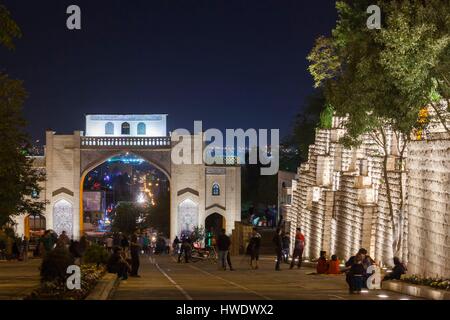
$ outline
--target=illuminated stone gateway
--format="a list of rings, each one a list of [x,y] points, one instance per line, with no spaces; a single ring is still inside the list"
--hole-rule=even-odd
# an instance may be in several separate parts
[[[46,132],[45,157],[35,157],[34,164],[46,172],[47,181],[42,185],[44,189],[39,196],[41,200],[48,200],[45,215],[47,229],[53,229],[58,232],[66,231],[68,235],[78,238],[83,231],[83,206],[82,191],[84,178],[91,170],[112,157],[128,152],[143,159],[159,170],[168,178],[170,185],[170,224],[170,235],[171,239],[180,234],[187,227],[190,231],[196,226],[205,226],[206,217],[215,214],[221,215],[227,232],[231,233],[236,221],[240,221],[241,203],[240,166],[233,164],[211,166],[204,164],[174,164],[171,160],[171,152],[174,145],[174,136],[167,136],[166,121],[167,115],[161,114],[153,115],[86,115],[86,133],[78,130],[69,135],[58,135],[50,130]],[[18,235],[28,235],[25,216],[16,217]],[[193,135],[192,140],[199,139],[192,145],[202,148],[202,135]],[[202,151],[191,150],[191,154]],[[215,192],[218,186],[221,193]]]
[[[292,238],[297,226],[301,227],[306,239],[305,257],[318,258],[320,250],[325,250],[329,255],[336,254],[342,259],[347,259],[362,247],[366,248],[371,256],[383,265],[392,265],[393,250],[391,245],[393,237],[385,186],[382,175],[382,151],[371,137],[364,136],[360,147],[352,150],[344,148],[337,140],[346,132],[341,123],[346,119],[334,117],[332,129],[326,130],[317,130],[315,144],[310,146],[308,161],[298,168],[297,176],[292,185],[292,203],[288,209],[287,218],[290,222]],[[426,137],[422,132],[420,139],[415,139],[407,145],[405,164],[400,163],[394,133],[388,131],[388,175],[391,186],[395,219],[399,219],[400,188],[403,184],[405,207],[403,219],[399,221],[400,231],[404,240],[399,255],[408,265],[408,273],[430,276],[450,277],[450,139],[443,127],[435,124],[430,126]],[[400,185],[400,174],[403,178]]]

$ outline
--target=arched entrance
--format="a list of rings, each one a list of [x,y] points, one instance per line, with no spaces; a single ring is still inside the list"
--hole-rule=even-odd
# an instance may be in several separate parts
[[[31,214],[27,216],[26,217],[24,223],[24,234],[28,239],[32,238],[36,238],[42,236],[46,229],[46,219],[43,215],[39,214],[35,215]]]
[[[222,229],[225,228],[226,224],[225,219],[221,214],[217,213],[214,213],[210,215],[205,219],[205,228],[208,233],[212,233],[213,236],[217,237]]]
[[[134,205],[154,207],[155,214],[164,215],[152,221],[161,224],[157,229],[162,232],[168,233],[170,224],[170,178],[167,172],[143,157],[132,152],[125,151],[123,152],[116,152],[90,166],[83,172],[80,183],[80,232],[94,235],[98,235],[111,230],[111,216],[118,204],[122,202],[133,203]]]

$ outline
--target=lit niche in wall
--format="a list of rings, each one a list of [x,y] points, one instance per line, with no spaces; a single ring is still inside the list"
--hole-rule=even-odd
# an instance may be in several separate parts
[[[313,203],[316,203],[320,201],[321,195],[321,188],[316,186],[314,187],[308,187],[307,192],[306,203],[307,201],[307,207],[308,209],[312,209]]]
[[[319,187],[313,187],[312,194],[312,202],[319,202],[321,197],[321,188]]]
[[[372,188],[366,188],[364,189],[359,189],[358,192],[358,201],[359,205],[363,206],[370,205],[374,205],[375,203],[375,190]]]
[[[64,230],[70,239],[73,234],[73,207],[71,203],[64,199],[61,199],[54,204],[53,213],[53,229],[59,236]]]

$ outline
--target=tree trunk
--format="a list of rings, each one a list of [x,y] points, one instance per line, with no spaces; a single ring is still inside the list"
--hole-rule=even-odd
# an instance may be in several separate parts
[[[387,168],[389,153],[387,149],[387,141],[385,133],[383,128],[381,128],[381,132],[383,140],[384,155],[383,162],[383,176],[385,181],[386,187],[386,192],[389,210],[389,214],[391,222],[393,239],[392,248],[394,256],[396,254],[399,241],[399,238],[397,222],[395,220],[394,211],[392,202],[392,198],[390,184],[388,177],[388,172]]]

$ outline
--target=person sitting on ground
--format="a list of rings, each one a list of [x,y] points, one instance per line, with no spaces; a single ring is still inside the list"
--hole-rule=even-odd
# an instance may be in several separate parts
[[[345,264],[346,268],[350,269],[352,265],[353,265],[358,254],[361,255],[363,260],[367,254],[367,250],[363,248],[361,248],[356,255],[353,256],[349,258],[347,262]]]
[[[328,269],[328,263],[326,257],[326,251],[320,251],[320,256],[317,262],[317,266],[316,267],[317,274],[323,274],[327,273]]]
[[[107,269],[109,273],[114,273],[122,280],[127,280],[128,278],[128,273],[131,269],[130,265],[127,263],[123,256],[123,252],[121,247],[116,247],[113,249],[113,253],[109,258],[107,262]]]
[[[346,277],[346,281],[350,288],[351,286],[352,288],[352,279],[350,271],[353,265],[356,263],[357,257],[361,258],[361,266],[363,270],[363,276],[365,273],[364,265],[362,265],[362,262],[367,254],[367,250],[363,248],[360,248],[358,252],[355,256],[350,257],[346,263],[345,262]]]
[[[365,270],[363,265],[362,263],[363,259],[363,255],[359,253],[355,257],[354,262],[350,268],[350,269],[347,274],[347,276],[349,287],[349,293],[352,294],[356,292],[356,293],[360,293],[363,286]]]
[[[405,274],[407,270],[406,266],[402,263],[398,257],[394,257],[393,259],[394,261],[394,268],[393,268],[391,273],[387,274],[384,278],[383,281],[388,280],[399,280],[401,279],[401,275]]]
[[[337,256],[338,255],[332,255],[331,260],[328,261],[328,267],[327,274],[340,274],[340,262]]]

